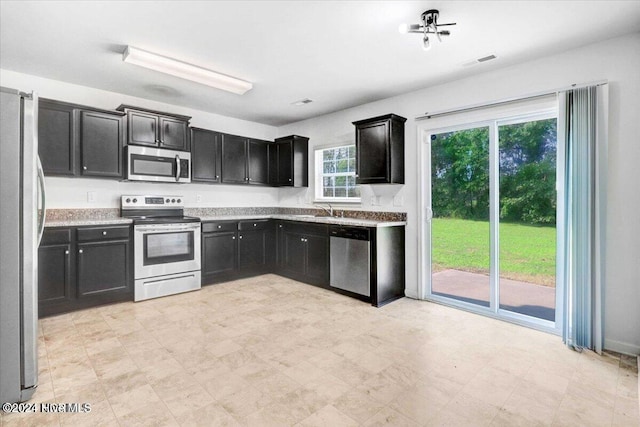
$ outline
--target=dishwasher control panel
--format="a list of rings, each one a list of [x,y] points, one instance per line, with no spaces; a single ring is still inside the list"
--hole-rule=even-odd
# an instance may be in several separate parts
[[[361,227],[332,226],[330,229],[330,237],[336,237],[350,239],[369,241],[370,239],[370,233],[369,229]]]

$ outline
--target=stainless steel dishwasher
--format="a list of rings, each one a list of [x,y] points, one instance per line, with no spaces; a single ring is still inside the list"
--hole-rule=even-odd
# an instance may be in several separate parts
[[[371,296],[370,281],[370,234],[368,229],[364,228],[354,227],[332,226],[330,230],[330,286],[336,288],[348,291],[365,296]]]

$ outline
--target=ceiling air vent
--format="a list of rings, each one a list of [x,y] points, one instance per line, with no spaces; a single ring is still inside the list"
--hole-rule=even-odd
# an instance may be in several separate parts
[[[290,104],[292,105],[299,106],[311,103],[314,101],[308,98],[304,98],[304,99],[299,100],[292,103]]]
[[[463,68],[464,67],[469,67],[495,59],[498,58],[494,55],[492,54],[486,56],[469,61],[461,64]]]
[[[478,62],[480,63],[488,61],[495,59],[496,59],[496,56],[494,55],[490,55],[480,58],[478,58],[477,61]]]

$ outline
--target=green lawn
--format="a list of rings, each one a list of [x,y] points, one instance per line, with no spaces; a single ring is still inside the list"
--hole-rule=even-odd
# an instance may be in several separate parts
[[[500,228],[500,277],[551,286],[555,285],[556,227],[545,227],[508,223],[501,223]],[[452,268],[465,271],[488,273],[489,269],[489,222],[446,218],[433,218],[432,223],[432,255],[434,272]]]

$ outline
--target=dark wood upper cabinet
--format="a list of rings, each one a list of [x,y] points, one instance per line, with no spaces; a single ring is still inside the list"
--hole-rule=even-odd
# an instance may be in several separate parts
[[[159,122],[160,130],[160,147],[168,149],[181,150],[185,151],[188,150],[188,122],[171,118],[164,117],[160,117],[160,124]]]
[[[249,184],[256,184],[269,185],[269,147],[271,143],[267,141],[249,139],[247,142],[247,175]]]
[[[393,114],[389,114],[384,116],[353,122],[356,128],[356,180],[358,184],[368,184],[385,183],[404,184],[404,125],[406,118]]]
[[[170,149],[184,151],[189,151],[190,146],[189,141],[188,125],[191,117],[171,114],[125,105],[121,105],[115,110],[125,112],[127,116],[127,144],[136,145],[152,146],[160,148]]]
[[[84,176],[118,178],[123,178],[123,167],[122,152],[124,133],[124,115],[113,113],[113,114],[88,111],[80,111],[79,136],[81,151],[81,166],[80,173]]]
[[[247,183],[248,179],[246,171],[247,167],[247,139],[243,137],[233,135],[223,134],[222,137],[222,174],[221,182],[233,184]]]
[[[39,138],[38,149],[45,175],[62,176],[87,176],[101,178],[121,179],[123,175],[122,164],[122,150],[125,130],[124,113],[97,109],[74,104],[44,99],[39,101]]]
[[[272,185],[279,186],[308,187],[308,138],[295,135],[285,137],[277,138],[272,148],[273,153],[270,159],[270,166],[273,170],[271,179]]]
[[[191,128],[191,137],[192,181],[218,183],[220,182],[221,168],[221,144],[222,134],[212,131],[196,128]]]
[[[243,183],[248,184],[265,185],[269,185],[269,150],[272,142],[246,138],[234,135],[222,134],[221,138],[222,164],[221,183],[236,184]]]
[[[74,117],[75,105],[49,100],[40,99],[38,106],[38,150],[45,175],[72,176],[76,174],[76,148],[74,128]]]

